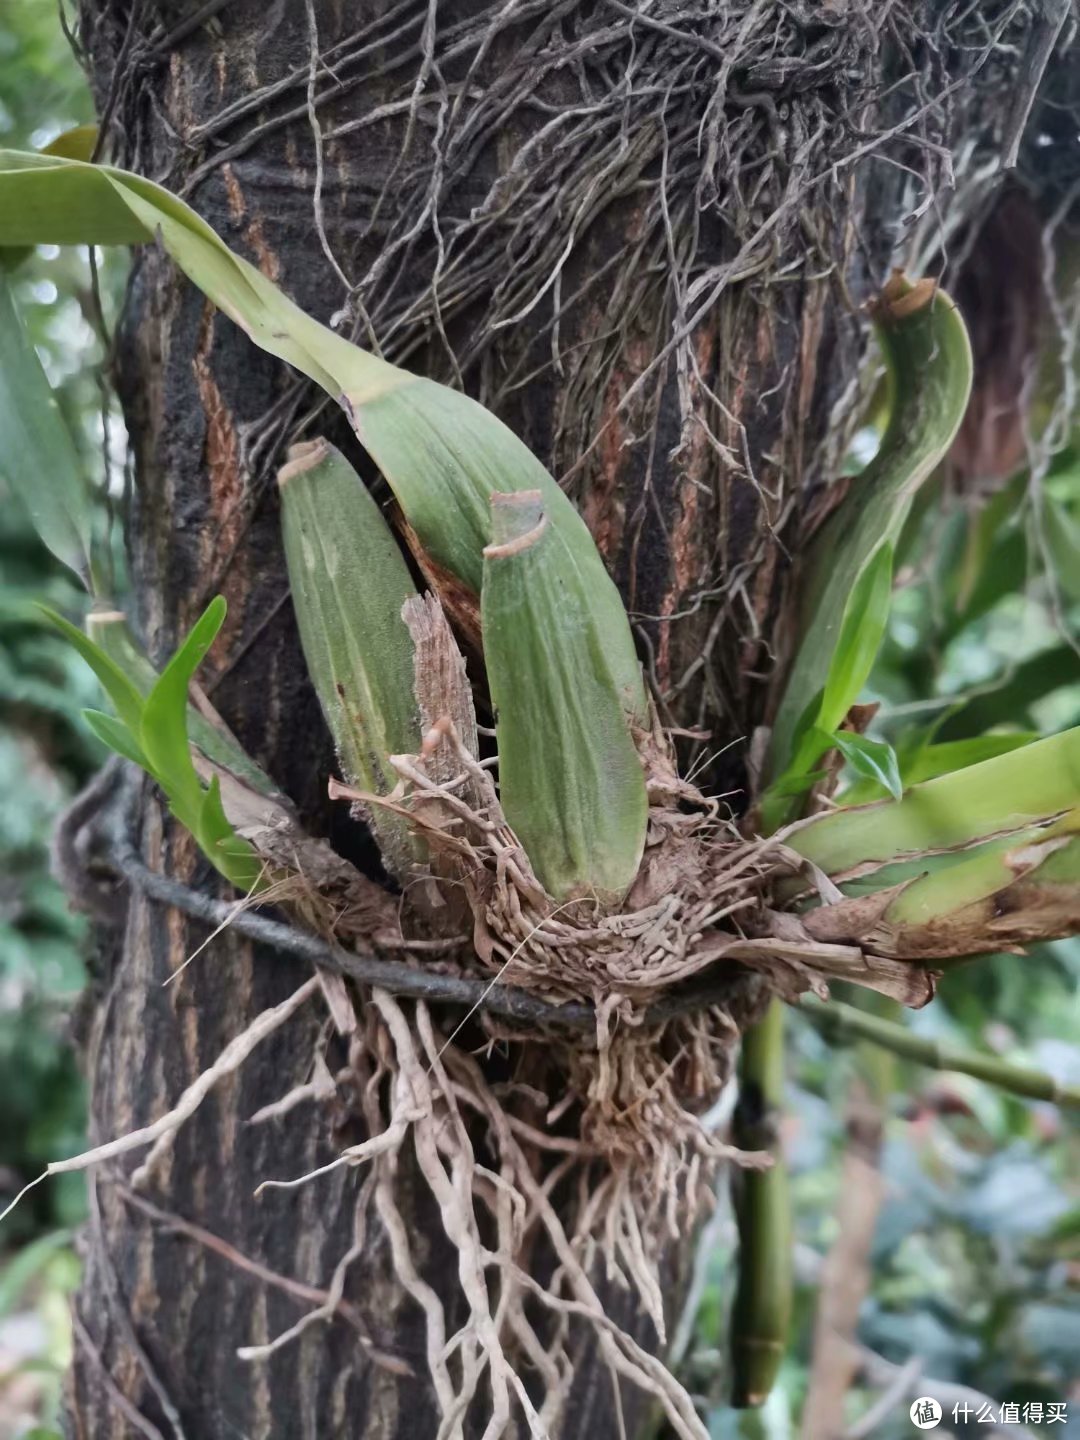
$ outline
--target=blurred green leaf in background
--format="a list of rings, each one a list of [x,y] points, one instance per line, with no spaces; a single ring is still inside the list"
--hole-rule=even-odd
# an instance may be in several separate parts
[[[4,483],[0,464],[0,872],[0,1191],[5,1198],[57,1156],[74,1153],[85,1145],[85,1092],[71,1042],[71,1029],[85,975],[86,926],[48,869],[50,837],[58,815],[100,765],[106,752],[88,731],[79,712],[99,699],[98,686],[79,658],[33,606],[42,600],[63,613],[80,614],[84,601],[74,578],[50,555]],[[85,1215],[85,1184],[76,1176],[35,1194],[7,1221],[0,1242],[0,1435],[53,1436],[71,1340],[67,1298],[79,1274],[70,1228]],[[5,277],[52,386],[88,479],[98,496],[99,528],[108,530],[105,486],[120,496],[126,442],[118,409],[99,380],[105,359],[100,310],[114,315],[123,281],[123,255],[111,255],[100,266],[97,298],[87,251],[42,246]],[[0,144],[40,149],[63,131],[94,118],[91,97],[50,0],[0,4]]]

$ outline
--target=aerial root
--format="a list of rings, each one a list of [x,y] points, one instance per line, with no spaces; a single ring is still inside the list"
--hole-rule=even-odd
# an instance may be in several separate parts
[[[337,1264],[323,1303],[266,1344],[242,1347],[237,1354],[244,1361],[265,1361],[317,1324],[335,1317],[344,1296],[350,1267],[369,1241],[372,1222],[382,1227],[398,1281],[424,1314],[427,1365],[439,1412],[438,1440],[465,1440],[480,1408],[486,1419],[483,1440],[515,1434],[520,1423],[534,1440],[549,1440],[557,1431],[585,1335],[592,1335],[617,1390],[626,1383],[654,1397],[679,1440],[702,1440],[706,1433],[688,1394],[644,1344],[608,1314],[596,1284],[613,1285],[633,1298],[663,1344],[665,1317],[659,1267],[664,1245],[678,1227],[691,1223],[709,1192],[706,1181],[722,1158],[756,1162],[718,1142],[690,1115],[664,1168],[546,1132],[515,1113],[515,1100],[534,1108],[544,1093],[528,1082],[497,1094],[474,1056],[441,1035],[425,1003],[402,1002],[376,988],[350,1058],[369,1139],[342,1152],[332,1164],[290,1181],[265,1181],[260,1188],[306,1185],[342,1163],[367,1167],[358,1196],[353,1244]],[[447,1302],[422,1275],[409,1226],[397,1203],[394,1179],[407,1145],[457,1256],[457,1282],[468,1309],[462,1324],[449,1332]],[[528,1258],[540,1249],[551,1255],[552,1274],[543,1280],[530,1272]],[[117,1154],[148,1137],[142,1132],[111,1147],[99,1147],[85,1163]],[[181,1104],[158,1124],[163,1128],[191,1108]],[[221,1060],[207,1072],[203,1088],[224,1071]],[[232,1042],[229,1069],[242,1047]]]
[[[389,757],[400,783],[384,798],[334,785],[334,791],[388,807],[409,819],[429,850],[435,870],[451,879],[468,904],[473,920],[472,944],[463,961],[475,972],[477,961],[494,980],[562,1002],[591,1001],[596,1011],[597,1044],[604,1052],[614,1030],[642,1026],[674,990],[697,977],[739,967],[766,972],[773,990],[792,1000],[811,989],[825,999],[828,979],[843,978],[915,1006],[927,1002],[933,986],[923,969],[876,953],[854,940],[837,943],[808,932],[797,915],[773,908],[777,883],[818,892],[826,905],[842,897],[829,879],[784,842],[789,832],[748,840],[718,816],[716,804],[676,774],[669,736],[659,726],[637,735],[650,800],[648,838],[637,878],[620,908],[609,911],[588,898],[554,903],[533,870],[523,846],[503,813],[494,779],[464,744],[453,724],[444,719],[430,729],[420,754]],[[451,778],[436,781],[434,769]]]
[[[41,1177],[80,1171],[122,1156],[147,1145],[153,1146],[150,1153],[132,1177],[131,1186],[137,1190],[148,1185],[156,1169],[170,1149],[180,1128],[197,1110],[219,1080],[237,1071],[259,1044],[284,1025],[320,987],[318,977],[313,976],[281,1003],[262,1012],[228,1044],[214,1063],[199,1075],[170,1110],[154,1122],[75,1156],[51,1162]]]
[[[579,1357],[591,1337],[621,1401],[622,1387],[633,1387],[657,1400],[675,1436],[700,1440],[705,1433],[688,1395],[637,1333],[667,1343],[662,1261],[710,1202],[720,1164],[763,1165],[769,1159],[727,1145],[701,1121],[728,1079],[740,1025],[719,1001],[657,1019],[656,1006],[677,982],[724,957],[712,946],[717,934],[749,955],[756,940],[735,928],[755,910],[776,858],[770,846],[742,841],[690,787],[651,786],[650,845],[636,890],[622,911],[610,915],[587,903],[554,906],[504,817],[489,773],[462,749],[451,726],[442,740],[458,748],[450,780],[436,784],[425,768],[430,755],[396,758],[403,784],[390,802],[409,810],[464,892],[476,920],[476,953],[455,952],[446,962],[495,981],[505,974],[529,991],[592,1005],[593,1035],[524,1022],[505,1026],[477,1005],[451,1030],[441,1033],[425,1001],[403,1001],[375,983],[350,1035],[343,1036],[332,1011],[315,1046],[312,1077],[257,1113],[252,1120],[278,1119],[303,1102],[341,1096],[324,1055],[332,1029],[349,1049],[349,1085],[366,1137],[303,1176],[264,1178],[256,1192],[296,1189],[344,1166],[363,1166],[353,1242],[335,1267],[322,1303],[267,1343],[241,1347],[239,1359],[261,1363],[339,1312],[352,1266],[379,1225],[400,1287],[423,1314],[426,1362],[440,1418],[438,1440],[462,1440],[484,1416],[483,1440],[520,1432],[539,1438],[557,1435]],[[320,989],[315,975],[286,1001],[256,1018],[158,1122],[50,1169],[76,1169],[152,1146],[133,1179],[134,1188],[148,1184],[177,1131],[214,1087]],[[455,1304],[429,1282],[414,1233],[399,1204],[398,1172],[406,1156],[432,1199],[457,1262]],[[469,1051],[478,1041],[506,1047],[511,1077],[496,1087]],[[743,978],[743,1024],[767,989]],[[613,1294],[631,1317],[621,1324],[606,1311]],[[550,1275],[533,1268],[539,1254]]]
[[[258,1189],[294,1189],[345,1165],[363,1166],[353,1242],[336,1266],[322,1302],[267,1343],[240,1347],[240,1360],[262,1363],[340,1311],[352,1267],[377,1224],[388,1241],[393,1274],[423,1315],[426,1362],[440,1419],[439,1440],[464,1440],[484,1415],[483,1440],[524,1432],[535,1438],[555,1436],[571,1390],[576,1363],[590,1335],[620,1397],[624,1385],[654,1397],[681,1440],[701,1440],[705,1434],[689,1396],[632,1329],[664,1342],[666,1332],[661,1267],[666,1245],[685,1234],[711,1195],[710,1184],[720,1163],[763,1164],[767,1157],[734,1151],[700,1120],[728,1079],[738,1024],[719,1005],[648,1024],[633,995],[592,987],[598,1030],[591,1043],[578,1033],[517,1028],[499,1036],[490,1017],[477,1014],[467,1034],[513,1047],[512,1079],[494,1087],[455,1030],[441,1034],[425,1001],[402,1001],[375,985],[348,1042],[350,1084],[367,1136],[306,1176],[265,1179]],[[285,1001],[259,1015],[156,1123],[49,1168],[53,1174],[116,1159],[143,1145],[152,1149],[133,1177],[133,1188],[146,1186],[181,1127],[220,1079],[234,1072],[261,1042],[286,1023],[320,988],[315,975]],[[450,1300],[429,1282],[408,1221],[399,1206],[398,1171],[407,1151],[435,1205],[457,1261],[457,1289],[467,1312],[455,1329],[449,1324]],[[329,1096],[333,1078],[323,1056],[332,1016],[317,1041],[312,1080],[294,1087],[253,1119],[284,1117],[296,1104]],[[517,920],[551,936],[565,917],[541,914],[524,855],[501,869],[518,900]],[[622,1325],[608,1314],[597,1287],[626,1296],[633,1319]],[[624,928],[651,937],[658,933],[655,915],[642,926],[630,915]],[[551,1273],[540,1279],[531,1262],[544,1254]],[[580,927],[609,934],[591,915]]]
[[[446,1234],[458,1253],[458,1280],[470,1312],[458,1331],[447,1337],[445,1308],[417,1274],[404,1225],[393,1201],[388,1157],[373,1158],[380,1216],[389,1233],[399,1279],[426,1311],[430,1371],[442,1413],[441,1438],[463,1437],[465,1417],[480,1399],[491,1408],[485,1437],[509,1434],[515,1413],[523,1417],[531,1436],[551,1436],[566,1402],[582,1334],[590,1330],[616,1385],[626,1382],[648,1393],[662,1406],[675,1435],[700,1440],[705,1432],[684,1389],[648,1349],[608,1315],[595,1283],[613,1283],[634,1298],[662,1342],[666,1324],[659,1270],[663,1247],[675,1226],[690,1224],[708,1195],[706,1181],[722,1158],[761,1163],[718,1143],[689,1115],[679,1136],[688,1145],[692,1119],[698,1132],[694,1154],[677,1149],[662,1171],[577,1144],[548,1172],[536,1166],[532,1127],[512,1115],[471,1054],[442,1040],[423,1002],[410,1012],[386,993],[375,992],[374,1002],[391,1041],[395,1114],[411,1106],[410,1138],[423,1178],[437,1203]],[[542,1240],[555,1259],[552,1275],[543,1283],[527,1271],[525,1258]],[[556,1210],[553,1191],[569,1188],[575,1202]]]

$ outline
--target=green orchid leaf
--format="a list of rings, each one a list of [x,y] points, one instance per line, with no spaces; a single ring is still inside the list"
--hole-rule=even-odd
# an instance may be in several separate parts
[[[212,722],[189,700],[186,723],[190,744],[207,759],[237,777],[261,795],[274,796],[279,792],[271,778],[258,766],[224,727]],[[122,611],[94,609],[87,615],[86,628],[90,637],[124,674],[143,698],[147,697],[161,677],[133,637]]]
[[[43,155],[89,162],[95,149],[98,135],[98,126],[89,124],[74,127],[60,134],[39,152]],[[35,252],[35,244],[26,244],[21,246],[5,246],[0,249],[0,271],[13,271]]]
[[[912,283],[895,274],[876,303],[874,315],[878,337],[889,375],[890,403],[888,423],[878,452],[863,472],[851,481],[846,496],[813,541],[803,569],[801,634],[772,731],[770,769],[775,776],[791,765],[795,753],[794,732],[807,695],[823,684],[838,650],[851,649],[842,642],[843,616],[868,564],[884,545],[897,545],[914,497],[947,451],[963,416],[971,388],[971,350],[959,311],[945,293],[927,280]],[[833,704],[824,708],[819,723],[832,730],[844,719]]]
[[[84,719],[91,729],[105,745],[123,758],[130,761],[151,774],[151,768],[144,754],[128,728],[114,716],[92,709],[85,709],[82,713]]]
[[[399,781],[389,756],[419,751],[423,736],[414,692],[415,646],[403,616],[403,607],[417,592],[403,555],[381,509],[347,458],[322,439],[294,446],[279,476],[282,534],[292,601],[309,675],[335,744],[343,777],[351,787],[386,796]],[[420,856],[415,831],[399,812],[373,805],[366,812],[388,870],[403,882]]]
[[[220,629],[227,609],[223,597],[217,597],[208,607],[159,678],[137,650],[124,651],[125,667],[62,617],[42,607],[38,607],[94,670],[117,710],[117,718],[94,710],[83,712],[91,729],[111,749],[144,770],[162,787],[174,816],[192,833],[211,862],[233,884],[247,892],[260,881],[261,861],[251,845],[236,834],[224,813],[217,776],[205,790],[193,765],[187,732],[189,709],[188,691],[191,679]],[[131,669],[148,692],[145,698],[127,670]],[[233,741],[225,749],[241,753]]]
[[[239,889],[248,894],[258,884],[263,870],[262,862],[250,843],[237,835],[224,812],[221,799],[219,779],[215,775],[203,795],[194,832],[202,850],[222,874]]]
[[[844,607],[839,636],[820,698],[804,708],[795,729],[796,745],[793,760],[764,795],[761,805],[761,829],[766,835],[797,816],[800,808],[796,802],[814,782],[810,778],[822,757],[833,745],[832,732],[838,729],[865,684],[881,644],[887,624],[891,597],[893,551],[891,544],[882,544],[870,557]]]
[[[1002,838],[978,847],[958,863],[922,876],[906,886],[888,908],[885,916],[893,924],[924,925],[954,914],[978,902],[1001,892],[1017,880],[1016,859],[1018,852],[1030,856],[1031,874],[1075,882],[1078,877],[1075,870],[1076,844],[1062,843],[1053,830],[1032,830]],[[1067,823],[1076,828],[1080,812],[1073,812]]]
[[[898,801],[901,797],[903,788],[896,752],[888,743],[859,734],[840,730],[832,734],[831,741],[840,751],[847,762],[857,774],[882,786]]]
[[[133,736],[140,736],[144,707],[143,698],[132,682],[111,657],[72,624],[46,606],[39,606],[41,613],[69,642],[92,669],[112,702],[121,721]]]
[[[475,597],[480,591],[484,548],[490,539],[489,497],[493,492],[540,490],[566,566],[577,571],[591,594],[612,602],[619,596],[585,523],[545,467],[503,423],[466,395],[399,369],[363,351],[301,311],[258,270],[234,254],[196,212],[158,185],[114,167],[12,151],[0,151],[0,246],[42,243],[139,244],[158,239],[187,276],[261,347],[315,380],[345,411],[354,430],[396,494],[423,560],[447,571]],[[647,726],[649,717],[644,683],[625,613],[619,613],[601,638],[626,711],[636,725]],[[605,602],[599,613],[612,616],[615,606]]]
[[[89,162],[97,145],[99,130],[96,124],[88,123],[68,128],[40,150],[42,154],[84,162]]]
[[[603,639],[610,624],[628,624],[618,595],[596,596],[576,566],[568,566],[558,533],[548,521],[540,491],[491,495],[493,543],[485,550],[482,604],[485,658],[498,738],[500,795],[507,819],[521,840],[538,877],[557,901],[594,896],[606,904],[619,903],[632,885],[644,850],[648,821],[648,797],[639,753],[625,714],[624,698]],[[618,613],[605,618],[602,605],[618,606]]]
[[[885,633],[890,608],[893,570],[893,546],[884,542],[873,553],[860,573],[845,606],[838,639],[828,670],[818,723],[825,731],[833,730],[842,723],[849,709],[857,700],[869,676]]]
[[[227,608],[224,598],[218,595],[209,605],[165,668],[145,700],[140,736],[141,745],[155,771],[161,778],[172,800],[190,815],[198,814],[202,801],[203,789],[191,758],[187,727],[188,691],[193,677],[221,628]]]

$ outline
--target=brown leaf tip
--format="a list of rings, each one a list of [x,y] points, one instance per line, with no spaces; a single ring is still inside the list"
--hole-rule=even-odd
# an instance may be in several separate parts
[[[278,483],[282,487],[291,479],[314,468],[326,458],[330,449],[328,442],[321,437],[313,440],[298,442],[290,447],[287,453],[287,462],[278,471]]]
[[[920,312],[929,306],[940,292],[937,279],[930,277],[924,277],[914,281],[908,279],[904,271],[898,268],[894,270],[878,296],[868,306],[871,315],[881,324],[896,322]]]
[[[485,547],[483,553],[485,558],[509,558],[525,551],[537,543],[546,531],[549,521],[543,507],[542,493],[538,490],[524,490],[510,493],[494,492],[490,497],[492,521],[492,543]]]

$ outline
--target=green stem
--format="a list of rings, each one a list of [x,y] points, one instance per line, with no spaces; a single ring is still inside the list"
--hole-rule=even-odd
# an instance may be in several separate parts
[[[1051,1101],[1063,1107],[1080,1108],[1080,1087],[1060,1084],[1044,1072],[1011,1064],[997,1057],[959,1048],[932,1038],[916,1035],[905,1027],[836,1001],[830,1001],[828,1006],[809,1003],[798,1006],[798,1013],[806,1017],[828,1040],[843,1043],[866,1041],[896,1055],[933,1069],[967,1074],[1012,1094],[1031,1099]]]
[[[748,1171],[737,1177],[733,1198],[739,1237],[737,1289],[730,1322],[732,1378],[731,1403],[737,1408],[761,1406],[768,1397],[785,1353],[792,1306],[792,1238],[788,1175],[779,1146],[778,1125],[784,1086],[784,1013],[782,1004],[774,998],[762,1020],[744,1034],[740,1070],[740,1095],[733,1126],[736,1143],[745,1148],[771,1151],[773,1166],[763,1171]]]

